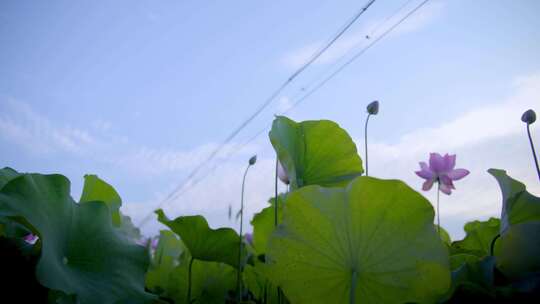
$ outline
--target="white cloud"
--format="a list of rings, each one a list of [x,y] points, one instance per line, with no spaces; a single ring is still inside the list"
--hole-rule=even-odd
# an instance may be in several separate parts
[[[353,51],[357,51],[361,48],[366,46],[406,15],[418,3],[413,1],[397,13],[391,18],[383,18],[366,22],[361,28],[351,33],[346,33],[338,40],[324,53],[313,63],[316,65],[322,65],[331,64],[342,58],[351,55]],[[445,4],[441,1],[435,1],[428,4],[419,10],[397,28],[389,35],[401,35],[419,30],[430,24],[442,14]],[[308,61],[312,57],[314,53],[324,45],[327,41],[316,41],[303,46],[286,54],[280,61],[287,66],[293,68],[298,68]],[[394,12],[389,12],[390,16]],[[366,36],[370,37],[368,40]]]
[[[491,106],[473,109],[466,112],[454,119],[443,123],[433,128],[423,128],[407,134],[402,137],[398,144],[390,145],[383,143],[375,144],[378,153],[382,153],[388,158],[402,157],[404,153],[409,155],[424,151],[434,151],[442,148],[452,150],[461,147],[524,132],[524,125],[520,119],[522,113],[540,100],[540,74],[535,74],[527,77],[521,77],[514,81],[515,94],[500,103],[494,102]]]
[[[21,146],[31,153],[38,153],[40,154],[58,152],[66,152],[76,154],[85,154],[85,147],[95,145],[98,143],[95,137],[84,130],[67,126],[58,127],[44,116],[39,114],[27,104],[10,99],[6,99],[2,101],[0,119],[0,136]]]
[[[24,151],[32,155],[49,156],[67,155],[90,158],[95,161],[116,167],[126,172],[148,176],[157,176],[169,173],[183,173],[191,169],[208,157],[217,146],[216,142],[189,149],[177,149],[131,145],[125,136],[116,136],[111,132],[111,123],[98,119],[91,123],[89,130],[55,122],[37,111],[30,104],[10,98],[0,99],[0,138],[19,146]],[[218,160],[223,159],[237,146],[234,142],[223,148],[214,158]],[[253,150],[254,146],[250,145],[242,150]]]
[[[218,143],[209,143],[186,150],[160,148],[138,147],[130,149],[112,157],[108,161],[113,164],[135,173],[142,173],[152,175],[159,175],[176,172],[185,172],[194,168],[200,163],[206,161],[218,146]],[[226,145],[212,158],[212,162],[218,162],[225,161],[231,153],[237,149],[238,143],[233,142]],[[257,145],[248,145],[235,153],[235,157],[247,156],[247,151],[257,151]]]

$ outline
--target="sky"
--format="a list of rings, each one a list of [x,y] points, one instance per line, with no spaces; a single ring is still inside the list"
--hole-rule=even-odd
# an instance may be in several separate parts
[[[0,1],[0,164],[24,172],[61,173],[71,180],[73,198],[79,199],[85,174],[96,174],[114,186],[123,199],[122,211],[140,223],[236,128],[258,108],[268,96],[346,23],[368,1],[287,1],[283,0],[265,1],[21,1]],[[308,98],[286,114],[294,120],[332,119],[350,133],[363,157],[365,106],[374,99],[381,102],[380,114],[370,120],[370,175],[386,179],[402,179],[434,204],[436,191],[421,192],[422,180],[415,175],[419,161],[427,161],[430,152],[457,154],[457,166],[469,169],[472,174],[456,183],[456,191],[440,200],[441,222],[454,238],[461,238],[465,222],[500,215],[501,197],[496,181],[485,170],[499,167],[527,185],[529,191],[539,196],[540,188],[520,114],[530,108],[540,112],[540,2],[533,0],[432,0]],[[240,204],[241,176],[250,156],[257,154],[258,162],[250,171],[246,185],[246,220],[266,206],[273,193],[274,153],[267,136],[274,115],[283,113],[320,81],[385,31],[417,4],[418,0],[377,0],[332,47],[298,77],[211,162],[205,164],[196,184],[182,195],[161,206],[169,217],[202,213],[213,227],[229,226],[237,229],[239,223],[227,216],[230,204],[237,211]],[[153,235],[163,228],[153,216],[142,228],[144,235]],[[538,123],[531,126],[534,139],[540,146],[540,129]],[[248,144],[238,148],[261,130],[261,134]]]

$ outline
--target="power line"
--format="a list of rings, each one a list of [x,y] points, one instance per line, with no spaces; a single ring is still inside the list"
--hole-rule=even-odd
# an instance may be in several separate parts
[[[358,19],[376,0],[371,0],[348,22],[347,22],[343,29],[340,30],[327,44],[314,54],[311,58],[290,77],[294,78],[302,72],[318,58],[342,36]]]
[[[389,15],[382,21],[375,26],[373,28],[369,33],[366,38],[368,38],[368,39],[373,36],[377,31],[389,21],[391,20],[409,4],[413,1],[411,0],[407,0],[390,15]]]
[[[397,15],[414,0],[406,0],[395,10],[390,14],[383,20],[379,22],[368,31],[365,37],[362,42],[370,41],[368,40],[375,36],[375,34],[385,25]],[[351,52],[348,52],[344,55],[343,55],[337,60],[316,77],[311,80],[308,84],[302,87],[302,92],[307,88],[311,88],[313,84],[318,82],[326,73],[330,71]],[[356,44],[360,46],[360,43]],[[292,98],[295,99],[297,98]]]
[[[353,17],[352,19],[348,21],[342,29],[336,34],[320,49],[313,54],[311,58],[307,61],[299,68],[268,97],[256,110],[253,114],[252,114],[241,124],[215,149],[211,152],[207,158],[194,168],[194,170],[168,195],[158,204],[157,208],[161,207],[187,185],[190,180],[208,163],[214,159],[216,155],[254,119],[266,108],[267,108],[278,95],[299,75],[306,69],[337,41],[359,18],[376,0],[369,0]],[[145,225],[152,215],[152,213],[150,213],[142,220],[139,226]]]
[[[329,81],[332,79],[344,69],[351,64],[361,56],[368,50],[385,37],[412,15],[422,7],[431,0],[425,0],[420,3],[403,17],[380,35],[369,44],[358,52],[322,81],[305,95],[294,103],[284,114],[296,107],[315,92],[321,88]]]
[[[373,40],[370,44],[363,48],[331,74],[328,76],[310,91],[300,98],[290,107],[284,111],[281,115],[285,114],[292,110],[322,87],[349,65],[357,59],[376,43],[381,40],[412,15],[428,2],[430,0],[425,0],[418,5],[382,34],[378,38]],[[267,126],[257,132],[247,140],[240,144],[231,152],[225,157],[224,161],[228,160],[235,154],[257,138],[265,131],[267,130]],[[204,175],[198,178],[190,187],[193,187],[203,180],[223,164],[224,162],[216,164]],[[176,199],[193,188],[186,188],[185,190],[175,195]],[[404,5],[399,10],[400,12],[405,5]],[[391,19],[390,17],[385,20]],[[393,15],[396,15],[396,11]]]

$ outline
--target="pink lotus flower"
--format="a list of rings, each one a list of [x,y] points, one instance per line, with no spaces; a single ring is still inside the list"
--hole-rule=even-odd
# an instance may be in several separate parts
[[[439,183],[440,190],[447,195],[451,194],[452,189],[455,189],[453,181],[459,180],[471,173],[465,169],[454,169],[456,160],[456,155],[452,155],[446,154],[442,156],[438,153],[430,153],[429,166],[424,162],[420,162],[421,170],[414,172],[420,177],[426,180],[423,184],[422,190],[426,191],[430,190],[435,182]]]

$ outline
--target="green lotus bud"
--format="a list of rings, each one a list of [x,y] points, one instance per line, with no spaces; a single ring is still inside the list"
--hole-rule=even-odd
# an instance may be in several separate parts
[[[372,102],[367,106],[367,112],[372,115],[374,115],[378,114],[379,108],[379,103],[377,100]]]
[[[255,154],[254,156],[252,156],[249,160],[249,165],[254,165],[256,163],[257,157]]]
[[[536,116],[535,112],[531,109],[525,111],[520,119],[524,122],[528,124],[531,124],[535,122],[536,120]]]

